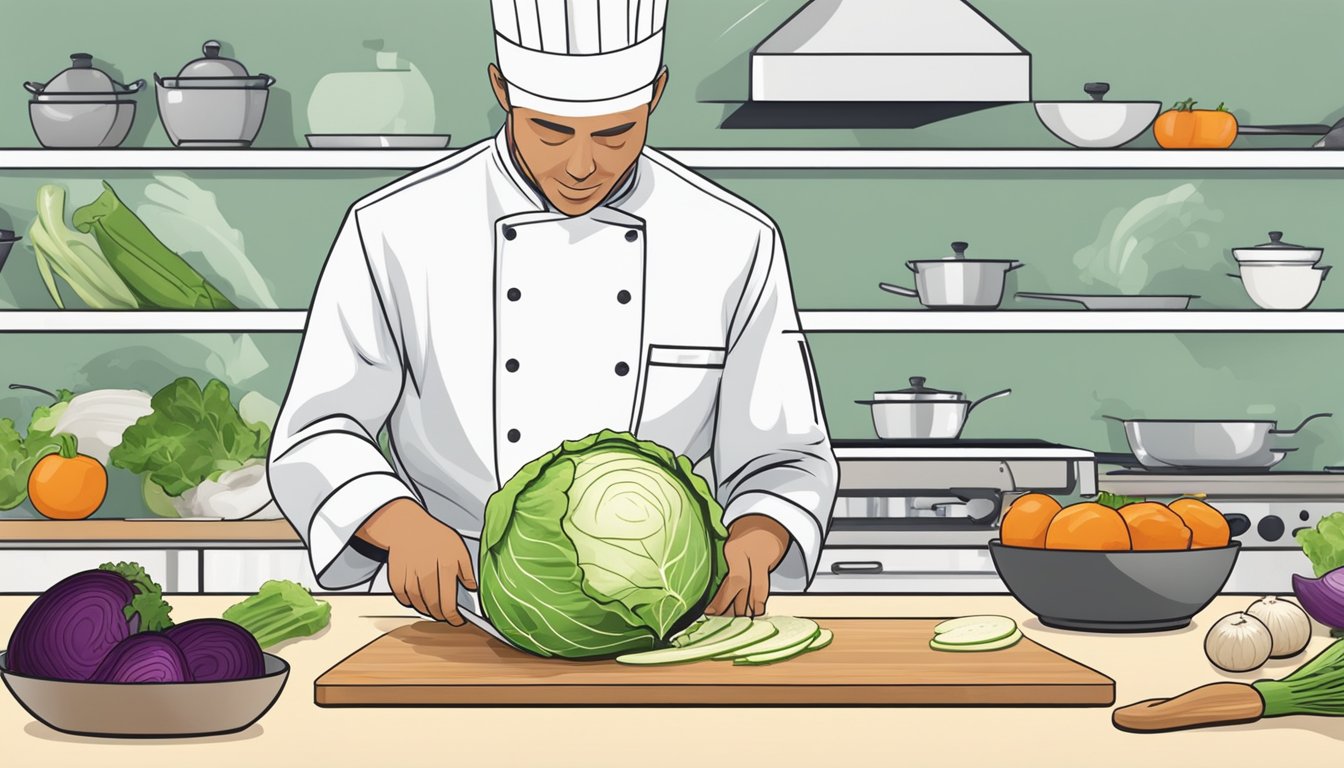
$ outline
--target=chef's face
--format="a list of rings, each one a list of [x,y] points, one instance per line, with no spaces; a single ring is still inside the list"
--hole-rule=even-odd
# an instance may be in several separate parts
[[[665,69],[656,83],[652,102],[624,112],[591,117],[564,117],[509,105],[506,84],[496,66],[490,65],[491,81],[501,105],[508,111],[507,134],[522,169],[556,209],[569,216],[583,215],[602,203],[615,188],[623,182],[644,147],[650,115],[657,104],[668,76]]]

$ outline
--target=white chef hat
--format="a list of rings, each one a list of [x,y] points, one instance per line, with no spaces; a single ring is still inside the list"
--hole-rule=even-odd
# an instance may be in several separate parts
[[[653,83],[661,72],[667,0],[492,0],[497,63],[507,83],[510,104],[561,116],[584,117],[624,111],[652,101]]]

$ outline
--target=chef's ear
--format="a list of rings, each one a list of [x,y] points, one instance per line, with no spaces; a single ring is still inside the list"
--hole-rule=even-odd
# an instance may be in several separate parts
[[[493,63],[488,66],[488,76],[493,90],[499,104],[505,112],[511,112],[511,108],[508,97],[508,92],[507,83],[498,67]]]
[[[654,93],[648,110],[651,115],[658,105],[668,81],[669,75],[669,71],[667,67],[663,66],[654,84]]]

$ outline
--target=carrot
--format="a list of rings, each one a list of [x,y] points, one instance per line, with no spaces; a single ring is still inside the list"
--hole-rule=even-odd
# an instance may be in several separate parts
[[[46,518],[61,520],[79,520],[89,517],[100,507],[106,496],[108,485],[106,470],[98,461],[88,456],[77,453],[75,438],[67,434],[56,435],[60,443],[59,452],[46,455],[36,463],[28,478],[28,495],[35,509]]]

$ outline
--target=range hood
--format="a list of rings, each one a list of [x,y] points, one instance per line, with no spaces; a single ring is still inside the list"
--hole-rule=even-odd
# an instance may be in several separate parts
[[[750,54],[750,99],[723,123],[724,128],[912,127],[992,106],[1031,101],[1031,55],[965,0],[811,0],[765,39]]]

